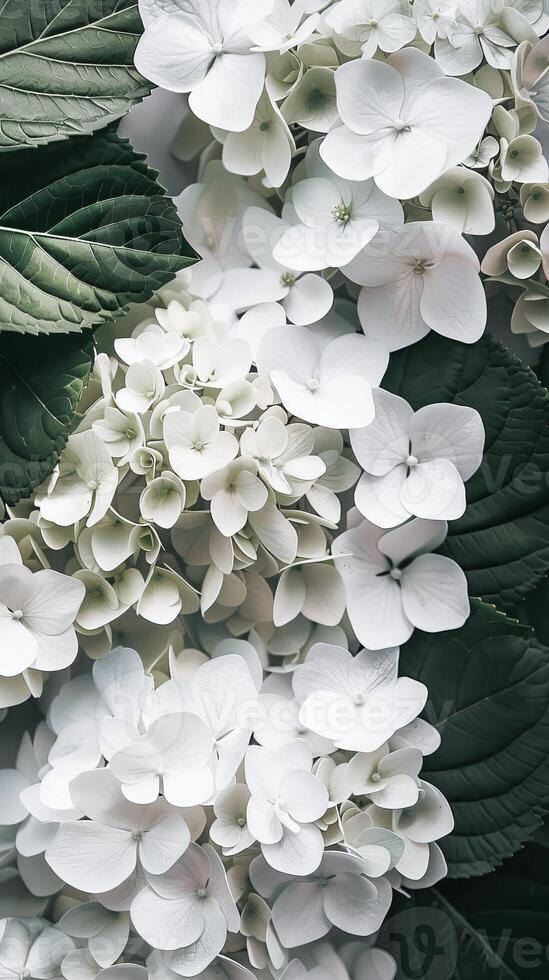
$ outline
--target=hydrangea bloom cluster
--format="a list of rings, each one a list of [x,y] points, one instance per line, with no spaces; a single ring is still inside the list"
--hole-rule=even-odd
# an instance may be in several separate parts
[[[192,295],[189,272],[115,330],[113,353],[99,352],[79,422],[51,479],[3,524],[1,582],[6,642],[16,632],[20,657],[1,684],[4,707],[40,693],[40,670],[52,674],[46,720],[23,738],[14,769],[2,772],[5,876],[22,894],[23,912],[52,919],[7,920],[6,944],[19,929],[22,971],[37,941],[47,948],[48,967],[66,980],[146,968],[149,976],[254,975],[250,970],[305,971],[326,957],[355,977],[339,933],[364,938],[359,957],[388,980],[395,970],[390,955],[371,944],[390,907],[393,889],[422,887],[445,875],[445,861],[436,841],[453,829],[452,811],[439,791],[421,779],[423,757],[437,749],[441,736],[420,716],[429,693],[422,683],[398,674],[399,647],[416,625],[435,631],[463,621],[469,610],[465,583],[457,564],[429,553],[446,534],[446,520],[411,514],[464,510],[463,481],[477,465],[484,435],[475,415],[462,408],[431,420],[379,387],[389,356],[380,344],[354,332],[279,326],[254,346],[247,323],[214,320],[207,303]],[[408,487],[411,467],[397,452],[413,437],[421,486],[387,512],[383,536],[368,517],[366,482],[390,482],[398,501]],[[464,453],[444,451],[443,432],[452,421],[459,427]],[[341,534],[343,494],[358,504]],[[393,451],[389,458],[382,425],[393,425]],[[431,430],[440,450],[423,463]],[[79,636],[83,655],[70,674]],[[401,574],[398,566],[413,548],[415,556]],[[351,425],[352,445],[340,430]],[[447,575],[448,597],[439,591]]]
[[[466,484],[482,464],[486,432],[475,408],[440,402],[415,408],[384,384],[391,356],[435,331],[453,341],[474,344],[487,327],[486,291],[499,290],[517,300],[511,328],[536,347],[549,337],[549,172],[540,141],[548,119],[549,10],[541,0],[138,0],[144,28],[134,60],[143,76],[188,100],[176,144],[197,174],[176,200],[186,236],[201,260],[121,320],[98,331],[92,376],[59,464],[30,500],[9,509],[0,530],[0,644],[11,653],[0,660],[0,712],[39,697],[44,719],[22,737],[14,767],[0,772],[1,876],[10,915],[0,921],[0,973],[39,980],[166,980],[195,976],[211,980],[393,980],[397,965],[376,939],[396,891],[430,887],[447,873],[440,842],[454,828],[451,808],[439,789],[422,779],[423,759],[439,749],[440,733],[421,716],[430,692],[399,668],[400,647],[417,631],[436,633],[461,628],[470,614],[466,574],[441,551],[450,523],[466,513]]]
[[[399,648],[351,653],[343,628],[321,631],[305,645],[304,661],[285,671],[264,672],[264,644],[230,637],[215,644],[210,656],[190,648],[168,654],[170,676],[146,669],[138,652],[119,646],[61,685],[33,738],[24,734],[14,769],[2,771],[3,882],[24,917],[5,920],[1,946],[15,975],[26,976],[36,959],[47,975],[67,978],[112,977],[156,976],[204,976],[253,977],[251,969],[296,972],[323,955],[337,963],[345,951],[330,941],[342,931],[358,937],[374,937],[387,913],[394,888],[423,886],[443,876],[445,863],[436,841],[452,829],[451,810],[438,789],[420,779],[423,756],[439,747],[437,731],[417,717],[428,696],[424,684],[398,675]],[[367,943],[359,949],[364,966],[375,962],[381,978],[393,977],[392,957]],[[47,906],[54,925],[40,918]]]

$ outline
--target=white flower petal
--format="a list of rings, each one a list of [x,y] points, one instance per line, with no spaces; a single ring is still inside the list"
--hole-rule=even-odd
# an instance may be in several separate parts
[[[440,555],[425,554],[418,557],[404,570],[401,582],[403,608],[407,617],[418,628],[428,632],[456,629],[463,625],[470,613],[466,577],[458,565],[452,560]]]
[[[222,53],[215,60],[204,79],[194,86],[189,99],[189,104],[194,114],[212,126],[236,132],[244,131],[251,125],[258,100],[262,92],[265,70],[265,56],[260,53],[251,53],[244,56],[238,53]]]
[[[400,491],[400,499],[403,506],[409,513],[425,519],[456,519],[463,515],[466,506],[465,489],[461,476],[453,463],[446,459],[437,459],[419,463],[411,468],[409,474],[403,482]]]
[[[473,265],[456,255],[450,255],[441,259],[434,270],[424,275],[424,285],[420,300],[420,310],[423,321],[444,336],[467,343],[472,343],[480,338],[485,329],[487,314],[486,295],[478,274]]]
[[[90,892],[107,891],[121,884],[135,869],[137,845],[128,831],[84,821],[66,823],[61,826],[53,843],[46,851],[46,860],[55,873],[64,881],[81,891]]]

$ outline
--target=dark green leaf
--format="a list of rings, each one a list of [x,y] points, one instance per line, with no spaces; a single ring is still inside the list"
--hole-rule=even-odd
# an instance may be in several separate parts
[[[485,874],[517,850],[530,837],[549,808],[549,651],[541,646],[531,630],[505,617],[490,606],[474,601],[471,617],[461,629],[433,635],[416,632],[402,650],[402,672],[427,684],[429,697],[425,716],[438,728],[443,740],[439,751],[425,759],[424,778],[439,787],[451,804],[455,820],[455,831],[441,842],[453,878]]]
[[[0,496],[5,503],[12,505],[27,495],[51,473],[68,438],[75,409],[89,378],[92,360],[92,336],[69,335],[41,338],[3,335],[0,339]]]
[[[428,891],[413,892],[410,898],[399,900],[385,924],[376,945],[382,945],[394,955],[398,965],[397,980],[546,980],[549,972],[549,853],[544,847],[529,845],[523,852],[481,881],[444,881]]]
[[[67,144],[54,143],[40,149],[0,156],[0,329],[34,333],[77,331],[120,316],[128,304],[147,300],[155,290],[172,278],[178,270],[194,261],[181,233],[181,224],[174,206],[141,155],[135,153],[128,142],[106,131],[93,137],[76,137]]]
[[[467,345],[451,341],[432,333],[412,347],[393,354],[383,386],[407,399],[415,409],[429,403],[442,401],[471,406],[480,411],[486,430],[486,448],[482,466],[467,484],[467,510],[462,518],[451,523],[448,537],[441,551],[457,561],[467,575],[470,593],[506,607],[535,586],[549,568],[549,396],[531,370],[525,366],[498,341],[487,334],[475,344]]]
[[[0,17],[0,151],[39,145],[76,134],[89,133],[120,117],[134,104],[148,94],[152,86],[135,69],[133,62],[134,51],[143,27],[135,0],[3,0]]]
[[[533,629],[541,643],[549,648],[549,580],[546,576],[536,587],[512,607],[512,614],[517,620]]]

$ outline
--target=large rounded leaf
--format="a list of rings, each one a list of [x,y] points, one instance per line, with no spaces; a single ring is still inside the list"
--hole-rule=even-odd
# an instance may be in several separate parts
[[[136,70],[133,62],[134,52],[142,27],[136,0],[4,0],[0,16],[0,151],[39,145],[75,134],[88,133],[118,118],[150,91],[151,85]]]
[[[547,980],[549,939],[549,852],[543,847],[533,844],[482,881],[443,881],[434,888],[412,893],[408,899],[398,897],[376,943],[392,953],[397,963],[399,980],[525,980]]]
[[[535,587],[549,567],[549,396],[531,370],[525,366],[498,341],[487,334],[473,345],[457,343],[432,333],[412,347],[393,354],[383,386],[407,399],[415,409],[434,402],[444,401],[475,407],[482,417],[486,431],[486,447],[482,466],[466,485],[468,506],[463,517],[451,523],[448,537],[441,551],[457,561],[467,575],[470,594],[507,606]]]
[[[121,315],[128,304],[145,300],[180,269],[194,261],[183,239],[176,209],[157,181],[157,172],[148,168],[142,155],[135,153],[129,143],[105,131],[93,137],[76,137],[67,143],[54,143],[40,149],[0,155],[0,330],[39,333],[78,331]]]
[[[430,635],[417,632],[402,650],[401,672],[426,684],[430,694],[425,716],[439,729],[443,744],[435,754],[425,759],[424,778],[439,787],[451,804],[455,820],[455,831],[441,842],[452,878],[485,874],[518,849],[536,829],[549,808],[549,651],[541,646],[530,629],[521,626],[485,604],[474,602],[472,616],[460,630]]]
[[[27,495],[51,473],[68,438],[74,411],[89,377],[92,360],[91,336],[61,336],[41,338],[4,335],[0,337],[0,497],[6,503],[12,505]]]

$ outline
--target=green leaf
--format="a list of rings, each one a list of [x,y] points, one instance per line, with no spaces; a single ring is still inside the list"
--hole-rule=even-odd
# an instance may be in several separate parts
[[[532,628],[541,643],[549,648],[549,578],[545,577],[534,590],[530,592],[510,608],[510,614],[523,624]]]
[[[34,333],[77,331],[120,316],[128,304],[143,301],[194,259],[181,234],[181,223],[173,204],[157,181],[157,172],[148,168],[142,155],[134,153],[130,143],[104,131],[92,137],[76,137],[67,144],[54,143],[40,149],[0,155],[0,329]]]
[[[76,134],[89,133],[120,117],[151,91],[152,85],[139,74],[133,64],[134,51],[143,28],[135,0],[40,0],[36,2],[21,0],[3,0],[0,18],[0,151],[40,145]]]
[[[428,891],[413,892],[409,899],[399,899],[384,926],[377,942],[393,954],[397,962],[399,980],[530,980],[547,980],[549,940],[549,853],[544,847],[529,845],[521,854],[481,881],[443,881]]]
[[[51,473],[67,440],[76,406],[88,381],[92,362],[92,336],[67,335],[44,338],[5,335],[0,337],[0,495],[5,504],[12,505],[27,495]]]
[[[471,594],[507,606],[535,587],[549,567],[549,396],[532,371],[526,367],[498,341],[487,334],[473,345],[460,344],[432,333],[412,347],[393,354],[383,386],[407,399],[415,409],[434,402],[445,401],[475,407],[482,417],[486,431],[486,447],[482,466],[466,485],[468,506],[463,517],[451,523],[448,537],[441,551],[458,562],[466,573]]]
[[[440,634],[415,633],[402,651],[402,672],[423,682],[430,692],[425,717],[436,726],[443,739],[439,751],[425,759],[424,778],[438,787],[452,804],[456,830],[441,842],[452,878],[485,874],[515,852],[534,833],[549,808],[549,651],[541,646],[531,630],[504,616],[492,607],[475,600],[470,618],[461,629]]]

